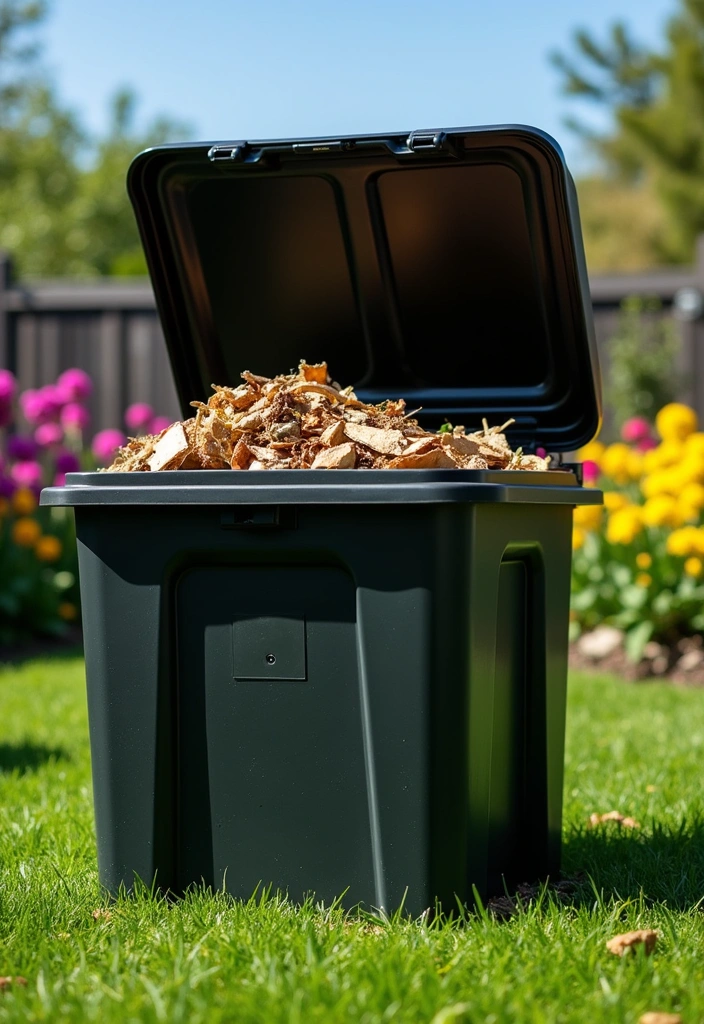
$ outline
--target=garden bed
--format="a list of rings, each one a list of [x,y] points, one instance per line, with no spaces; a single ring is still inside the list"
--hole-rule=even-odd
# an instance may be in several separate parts
[[[613,627],[601,626],[581,637],[570,645],[569,663],[571,669],[591,673],[607,673],[628,681],[658,680],[685,686],[704,687],[704,639],[701,634],[682,638],[671,644],[660,643],[653,641],[647,642],[637,662],[629,658],[623,633]]]

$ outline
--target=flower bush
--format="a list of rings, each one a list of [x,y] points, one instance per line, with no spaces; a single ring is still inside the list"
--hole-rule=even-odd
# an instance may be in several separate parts
[[[627,421],[622,428],[622,440],[606,447],[596,440],[581,450],[586,485],[604,488],[604,508],[591,506],[575,509],[573,539],[572,638],[604,622],[625,630],[627,651],[633,660],[638,660],[650,638],[670,644],[704,629],[704,432],[699,432],[696,412],[683,404],[669,403],[657,413],[654,429],[641,416]]]
[[[17,381],[8,370],[0,369],[0,646],[16,645],[37,635],[60,636],[80,618],[76,547],[72,509],[38,507],[40,488],[49,484],[62,485],[68,472],[109,464],[116,449],[127,441],[124,432],[114,429],[100,431],[87,444],[90,415],[86,403],[92,392],[91,378],[81,369],[68,369],[51,385],[18,393]],[[141,403],[126,409],[125,422],[132,432],[160,432],[170,421],[157,417],[148,405]]]

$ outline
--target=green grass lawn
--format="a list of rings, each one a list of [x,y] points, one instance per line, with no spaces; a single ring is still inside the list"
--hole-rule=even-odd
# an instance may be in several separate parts
[[[586,876],[567,905],[548,893],[508,921],[473,913],[466,921],[426,923],[397,919],[381,926],[334,909],[296,908],[276,900],[238,904],[223,896],[197,893],[172,905],[143,893],[116,901],[108,917],[93,918],[93,911],[106,906],[96,876],[82,661],[68,658],[0,669],[0,975],[24,975],[28,986],[0,991],[0,1021],[112,1021],[363,1022],[636,1022],[643,1011],[657,1009],[681,1012],[686,1024],[704,1021],[704,916],[698,902],[704,894],[704,817],[700,793],[704,747],[704,693],[648,684],[633,686],[606,678],[574,677],[570,686],[564,872]],[[654,955],[618,959],[605,951],[605,941],[614,934],[639,927],[656,927],[661,935]],[[613,809],[632,815],[643,825],[639,831],[584,827],[591,812]]]

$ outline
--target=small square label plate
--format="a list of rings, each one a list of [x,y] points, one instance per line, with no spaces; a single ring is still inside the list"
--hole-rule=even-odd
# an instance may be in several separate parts
[[[236,680],[280,680],[305,681],[307,677],[306,664],[306,635],[305,620],[300,618],[276,617],[260,617],[238,618],[233,624],[233,675]]]

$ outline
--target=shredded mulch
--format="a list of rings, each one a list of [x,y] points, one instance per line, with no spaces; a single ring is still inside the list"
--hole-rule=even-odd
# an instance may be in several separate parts
[[[584,653],[580,648],[579,641],[570,645],[569,662],[570,669],[586,672],[612,674],[631,682],[662,681],[685,687],[704,687],[704,637],[697,635],[681,638],[669,644],[654,642],[647,644],[643,656],[639,662],[635,663],[628,659],[623,643],[603,657],[595,658]]]
[[[511,448],[504,432],[514,420],[490,428],[485,420],[483,431],[467,434],[463,426],[448,426],[435,434],[422,428],[400,399],[372,405],[360,401],[351,387],[343,388],[330,377],[326,363],[309,364],[302,360],[296,372],[269,378],[244,371],[242,384],[234,388],[212,385],[214,393],[207,402],[191,402],[197,413],[187,421],[174,423],[159,434],[133,438],[119,451],[107,471],[118,472],[200,469],[264,470],[291,469],[460,469],[548,470],[549,460]]]

